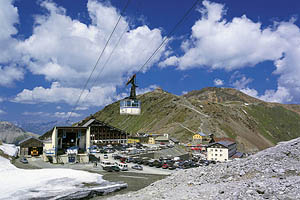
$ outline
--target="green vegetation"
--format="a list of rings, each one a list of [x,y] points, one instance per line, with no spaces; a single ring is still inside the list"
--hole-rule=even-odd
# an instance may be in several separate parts
[[[250,151],[270,147],[271,143],[275,144],[280,141],[292,139],[300,136],[300,115],[293,111],[300,111],[300,106],[296,105],[283,107],[279,104],[266,103],[248,96],[236,90],[228,88],[206,88],[199,91],[193,91],[181,97],[159,90],[143,94],[136,97],[142,102],[141,106],[142,110],[141,115],[136,116],[120,115],[119,102],[113,103],[86,119],[95,118],[132,134],[139,133],[167,133],[183,142],[187,142],[192,140],[193,133],[191,131],[197,131],[201,128],[204,133],[209,134],[213,134],[217,137],[229,137],[247,145],[241,145]],[[188,131],[179,124],[191,130]],[[245,103],[250,104],[245,107]],[[262,136],[267,140],[262,140]]]
[[[300,116],[296,113],[285,108],[281,106],[267,106],[263,104],[249,106],[245,109],[250,115],[254,117],[256,122],[258,122],[258,126],[260,133],[276,145],[277,142],[289,140],[294,138],[299,137],[300,121]]]
[[[220,126],[221,130],[223,130],[228,136],[229,137],[233,139],[236,139],[237,136],[234,131],[231,127],[225,124],[221,124]]]

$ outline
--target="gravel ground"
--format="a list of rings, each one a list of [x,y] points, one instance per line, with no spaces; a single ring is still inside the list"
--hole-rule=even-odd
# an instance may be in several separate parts
[[[221,163],[214,165],[179,171],[164,179],[153,183],[149,186],[138,191],[111,197],[112,200],[139,200],[184,199],[188,200],[193,199],[300,199],[300,137],[291,141],[279,143],[277,146],[270,148],[244,159],[235,160],[231,162]]]

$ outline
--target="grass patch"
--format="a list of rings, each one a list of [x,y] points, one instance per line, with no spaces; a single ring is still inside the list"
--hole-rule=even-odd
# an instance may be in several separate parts
[[[245,108],[248,114],[252,116],[258,124],[258,128],[260,133],[265,137],[275,144],[281,141],[289,140],[300,136],[299,130],[300,128],[300,116],[296,113],[285,108],[281,106],[276,106],[270,107],[260,104],[258,105],[252,105]]]

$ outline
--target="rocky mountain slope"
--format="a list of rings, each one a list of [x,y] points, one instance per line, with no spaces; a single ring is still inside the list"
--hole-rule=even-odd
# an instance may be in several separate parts
[[[16,144],[20,141],[28,137],[32,136],[37,137],[38,135],[32,133],[26,132],[22,129],[9,122],[1,121],[0,124],[0,140],[4,142],[5,143],[12,143]]]
[[[272,103],[267,103],[249,96],[239,91],[229,88],[216,88],[212,87],[196,91],[192,91],[182,96],[173,95],[158,88],[151,92],[137,96],[142,103],[142,113],[138,116],[127,116],[119,114],[119,101],[109,105],[103,109],[84,120],[94,117],[133,134],[138,132],[151,133],[167,133],[183,142],[187,142],[192,139],[192,135],[196,132],[201,131],[207,134],[213,134],[218,137],[229,137],[235,139],[238,143],[239,150],[244,151],[255,151],[264,149],[274,145],[280,141],[289,140],[300,136],[300,105],[287,105]]]
[[[181,199],[191,200],[192,199],[300,199],[300,160],[299,156],[300,152],[300,138],[285,142],[280,142],[277,146],[269,148],[247,158],[224,163],[220,163],[203,167],[185,170],[181,170],[164,179],[154,183],[147,187],[139,191],[117,196],[110,198],[116,200],[120,199],[124,200],[128,199],[132,200],[139,199],[147,200],[174,199],[174,200]]]

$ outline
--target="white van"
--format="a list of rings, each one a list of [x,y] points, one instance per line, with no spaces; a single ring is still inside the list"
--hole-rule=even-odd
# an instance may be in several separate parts
[[[119,167],[121,171],[128,171],[128,165],[125,163],[121,163],[115,162],[115,166],[118,166]]]

